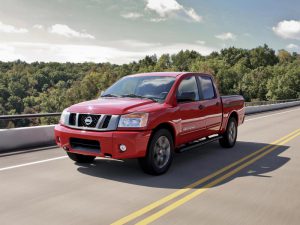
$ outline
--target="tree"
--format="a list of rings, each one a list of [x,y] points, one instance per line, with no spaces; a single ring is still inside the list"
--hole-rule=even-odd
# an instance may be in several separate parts
[[[156,66],[155,67],[155,71],[162,71],[171,70],[172,64],[171,59],[169,54],[163,54],[159,59],[157,62]]]
[[[250,51],[250,60],[251,66],[253,69],[257,68],[261,66],[266,66],[270,65],[272,66],[278,63],[279,61],[276,55],[274,50],[270,48],[265,44],[264,46],[260,46],[251,50]]]
[[[284,50],[279,50],[278,53],[278,58],[280,63],[286,63],[292,61],[292,57],[290,53],[288,51]]]
[[[247,62],[247,66],[251,65],[250,64],[249,57],[249,53],[246,49],[242,49],[233,47],[229,47],[231,48],[223,49],[222,48],[221,53],[220,55],[225,61],[225,62],[231,66],[233,66],[242,59],[244,59],[244,61],[248,60]]]
[[[192,62],[198,58],[201,58],[201,55],[195,51],[184,50],[186,51],[181,50],[180,52],[171,56],[172,63],[174,70],[179,71],[188,71],[189,68]]]

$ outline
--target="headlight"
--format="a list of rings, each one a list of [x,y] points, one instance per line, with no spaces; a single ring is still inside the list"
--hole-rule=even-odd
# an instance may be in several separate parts
[[[60,119],[60,123],[63,124],[68,124],[68,120],[69,118],[70,112],[66,111],[68,110],[66,108],[62,113]]]
[[[140,128],[145,127],[147,126],[148,118],[148,113],[132,113],[130,114],[122,115],[119,121],[118,127],[136,128]]]

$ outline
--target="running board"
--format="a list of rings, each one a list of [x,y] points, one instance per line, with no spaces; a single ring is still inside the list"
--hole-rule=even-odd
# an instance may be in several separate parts
[[[206,144],[216,141],[222,138],[222,137],[220,134],[219,136],[211,137],[212,138],[207,138],[201,141],[201,139],[198,141],[192,142],[192,143],[187,145],[180,148],[179,148],[178,152],[181,153],[186,151],[191,150],[197,147],[199,147]]]

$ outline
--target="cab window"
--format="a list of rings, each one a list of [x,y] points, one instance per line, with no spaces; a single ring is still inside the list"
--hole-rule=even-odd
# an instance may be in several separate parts
[[[191,77],[187,77],[182,80],[178,87],[177,94],[177,102],[188,102],[199,101],[199,93],[197,84],[195,76],[189,76]]]
[[[204,76],[199,76],[199,78],[202,94],[204,100],[212,99],[215,98],[215,92],[212,80],[210,77]]]

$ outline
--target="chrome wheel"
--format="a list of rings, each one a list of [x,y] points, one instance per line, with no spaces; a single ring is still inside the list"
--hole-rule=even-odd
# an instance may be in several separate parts
[[[233,143],[235,141],[237,132],[236,130],[236,126],[234,122],[232,121],[229,126],[228,133],[228,138],[230,143]]]
[[[171,148],[169,139],[165,136],[162,136],[157,139],[157,140],[154,147],[154,161],[155,165],[159,168],[163,168],[168,163],[171,153]]]
[[[230,148],[234,146],[236,142],[238,130],[237,127],[237,122],[235,118],[231,117],[228,122],[226,130],[222,135],[223,137],[220,139],[219,140],[220,145],[225,148]]]
[[[139,163],[144,172],[154,175],[160,175],[166,172],[169,168],[171,164],[173,159],[174,147],[173,139],[171,134],[169,130],[165,129],[159,129],[154,132],[150,139],[149,145],[147,149],[147,153],[145,157],[141,158],[139,158]]]

